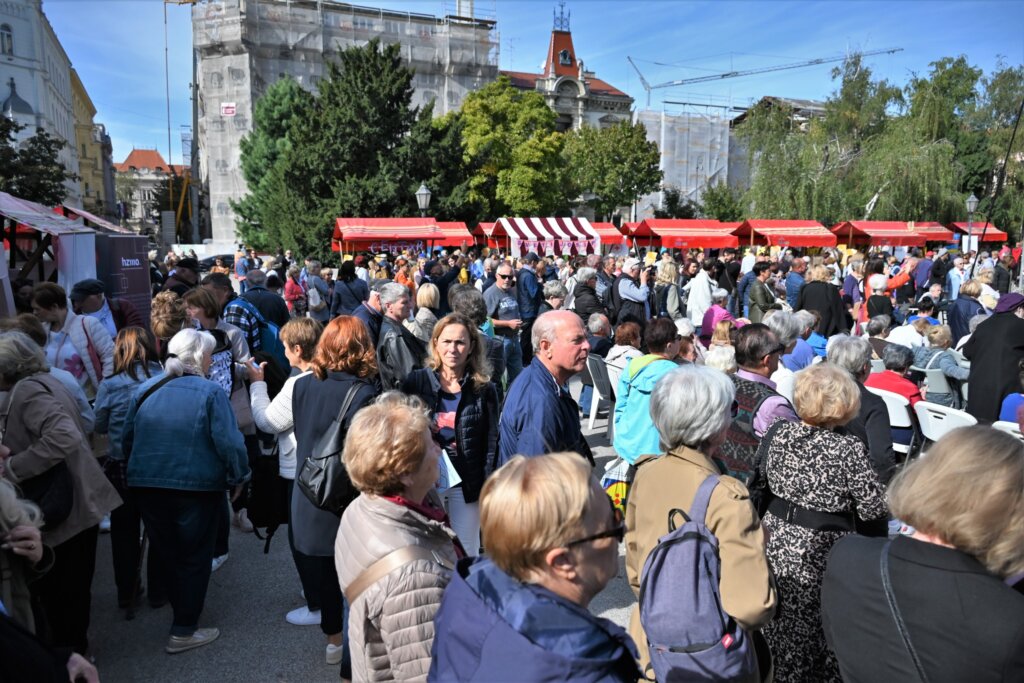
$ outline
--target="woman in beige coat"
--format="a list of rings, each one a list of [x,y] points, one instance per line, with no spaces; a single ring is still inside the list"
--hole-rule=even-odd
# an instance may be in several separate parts
[[[0,335],[0,390],[9,392],[0,409],[0,422],[4,427],[3,441],[0,447],[0,475],[25,490],[42,486],[55,496],[53,501],[35,500],[44,512],[43,542],[53,548],[55,557],[52,569],[32,586],[33,593],[41,600],[54,645],[71,647],[81,654],[86,653],[91,591],[99,523],[103,516],[121,504],[121,499],[100,468],[87,441],[75,401],[59,380],[51,376],[42,350],[22,332],[8,332]],[[53,518],[61,506],[55,503],[63,502],[62,520]],[[70,495],[70,513],[65,505]]]
[[[440,449],[431,437],[429,414],[421,400],[390,391],[355,415],[347,432],[343,457],[349,476],[361,495],[344,511],[335,544],[335,560],[340,584],[350,606],[348,637],[352,655],[352,679],[360,681],[425,681],[430,667],[435,615],[457,558],[465,556],[433,487],[438,478]]]
[[[719,587],[723,610],[748,632],[760,629],[773,617],[777,598],[765,553],[765,541],[758,515],[743,484],[721,472],[710,456],[723,441],[730,422],[735,389],[728,376],[716,369],[686,364],[664,376],[657,384],[651,396],[651,417],[663,444],[668,446],[666,454],[641,458],[636,463],[638,469],[626,506],[626,572],[631,588],[639,595],[641,574],[648,555],[668,529],[666,521],[672,508],[688,509],[701,483],[711,474],[719,475],[720,480],[710,499],[706,519],[707,528],[718,538],[721,567]],[[641,670],[646,670],[649,660],[646,637],[640,622],[638,609],[633,610],[629,632],[639,649]],[[767,650],[761,669],[762,677],[767,673]]]

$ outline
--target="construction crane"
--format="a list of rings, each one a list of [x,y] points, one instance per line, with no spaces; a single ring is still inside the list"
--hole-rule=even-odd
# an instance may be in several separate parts
[[[679,79],[653,85],[648,82],[632,58],[627,55],[627,59],[637,73],[647,94],[647,107],[650,108],[650,99],[652,90],[720,80],[777,71],[808,67],[828,63],[845,61],[846,56],[814,59],[805,61],[746,70],[728,72],[684,79]],[[904,50],[898,47],[861,52],[857,54],[867,56],[883,54],[893,54]]]

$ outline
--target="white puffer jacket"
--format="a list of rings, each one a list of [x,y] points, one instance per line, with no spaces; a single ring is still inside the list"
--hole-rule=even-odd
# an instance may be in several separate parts
[[[78,316],[69,307],[62,330],[67,332],[69,339],[82,360],[91,385],[91,391],[86,391],[90,397],[94,396],[102,379],[113,374],[113,360],[114,342],[107,329],[98,319],[86,315]],[[99,375],[89,352],[89,341],[100,360],[102,371]],[[45,323],[44,327],[49,334],[51,327],[49,323]]]
[[[366,589],[350,606],[348,635],[352,654],[352,680],[357,681],[425,681],[430,667],[435,615],[457,559],[454,546],[455,533],[443,524],[405,507],[381,498],[362,494],[344,511],[335,544],[335,562],[342,592],[374,563],[395,550],[410,545],[421,546],[433,551],[437,560],[415,560],[391,572]],[[432,491],[430,501],[440,508],[440,499]]]

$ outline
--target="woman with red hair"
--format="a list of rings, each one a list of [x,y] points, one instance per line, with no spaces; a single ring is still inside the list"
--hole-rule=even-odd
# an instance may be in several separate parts
[[[329,664],[342,663],[343,646],[343,602],[334,560],[334,542],[340,522],[341,511],[333,512],[316,507],[298,486],[300,474],[318,441],[336,418],[340,421],[345,432],[355,414],[377,396],[378,390],[373,380],[377,373],[375,351],[366,328],[358,318],[340,315],[327,325],[319,341],[311,364],[313,373],[299,379],[294,386],[292,404],[296,445],[296,487],[291,498],[291,525],[296,550],[320,562],[321,629],[327,636],[326,659]],[[349,661],[342,664],[342,678],[350,679]],[[343,416],[339,411],[348,402],[348,407]],[[351,392],[351,401],[345,401]]]

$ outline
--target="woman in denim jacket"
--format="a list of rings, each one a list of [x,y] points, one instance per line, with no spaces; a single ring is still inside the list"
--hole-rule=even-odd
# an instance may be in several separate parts
[[[128,327],[121,330],[116,337],[113,355],[114,374],[104,380],[99,389],[94,407],[96,433],[110,434],[108,456],[104,466],[105,473],[125,502],[111,513],[111,546],[115,580],[120,608],[134,610],[134,601],[141,593],[140,577],[137,573],[141,551],[140,534],[141,515],[133,496],[129,494],[126,481],[127,455],[122,449],[122,436],[132,396],[141,384],[162,373],[156,350],[147,331],[140,327]],[[148,574],[149,598],[151,605],[158,606],[166,602],[165,591],[158,578],[155,555],[150,552]]]
[[[227,395],[218,384],[205,379],[215,342],[209,333],[187,328],[179,332],[169,341],[165,373],[142,384],[135,392],[125,422],[121,448],[129,455],[127,482],[141,511],[151,542],[150,552],[156,555],[157,566],[162,568],[174,615],[166,652],[174,654],[210,643],[220,635],[216,628],[197,628],[209,581],[224,489],[244,483],[250,475],[246,449]]]

